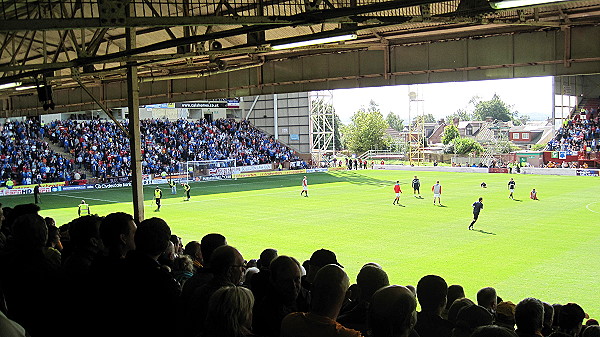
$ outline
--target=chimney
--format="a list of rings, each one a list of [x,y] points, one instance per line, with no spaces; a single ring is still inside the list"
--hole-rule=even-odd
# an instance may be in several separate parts
[[[493,118],[491,116],[487,116],[485,119],[485,121],[490,123],[493,122]]]

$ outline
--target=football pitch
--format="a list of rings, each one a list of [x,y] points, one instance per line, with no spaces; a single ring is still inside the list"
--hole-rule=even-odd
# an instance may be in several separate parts
[[[600,258],[600,182],[597,177],[570,177],[554,176],[366,170],[308,174],[309,198],[300,197],[302,175],[286,175],[192,184],[191,201],[184,201],[181,185],[174,196],[167,185],[163,185],[163,206],[158,213],[152,199],[153,185],[144,187],[146,218],[158,216],[166,220],[174,233],[182,237],[185,243],[212,232],[223,233],[231,245],[239,249],[246,259],[257,258],[264,248],[276,248],[280,255],[292,255],[301,261],[309,258],[312,252],[321,248],[333,250],[353,281],[364,262],[376,262],[382,265],[392,284],[415,285],[422,276],[429,274],[441,275],[449,284],[461,284],[469,298],[475,300],[477,290],[486,286],[494,286],[502,298],[516,303],[526,297],[535,297],[550,303],[578,302],[593,318],[600,318],[600,269],[598,265]],[[92,213],[103,215],[117,211],[132,212],[130,189],[116,189],[73,191],[42,195],[41,215],[53,217],[59,226],[77,216],[77,204],[84,198],[91,206]],[[472,218],[472,203],[482,196],[484,206],[474,231],[466,230]],[[431,187],[438,179],[443,187],[442,207],[433,205]],[[6,206],[32,202],[33,196],[2,197],[1,202]],[[415,173],[421,180],[422,199],[414,198],[410,183]],[[401,206],[393,206],[395,180],[400,180],[402,189]],[[507,182],[511,176],[516,180],[515,201],[508,198]],[[538,191],[539,201],[529,200],[529,193],[533,187]],[[488,188],[479,187],[484,180]]]

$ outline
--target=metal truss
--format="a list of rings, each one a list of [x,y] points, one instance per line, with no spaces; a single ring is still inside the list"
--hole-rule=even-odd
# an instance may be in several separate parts
[[[331,91],[310,92],[310,116],[311,152],[313,157],[313,161],[320,162],[326,153],[330,153],[335,154],[335,113],[333,105],[333,96]]]

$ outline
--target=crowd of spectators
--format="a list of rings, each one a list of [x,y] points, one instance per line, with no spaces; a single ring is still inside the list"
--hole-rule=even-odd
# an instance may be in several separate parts
[[[24,121],[10,121],[0,125],[0,180],[7,181],[10,179],[18,184],[28,184],[52,182],[70,180],[74,172],[73,162],[57,153],[53,151],[43,139],[45,130],[38,121],[29,119]]]
[[[600,151],[600,124],[598,112],[595,108],[591,111],[585,110],[574,114],[572,119],[565,121],[562,126],[557,132],[554,139],[549,142],[546,150],[553,151],[560,151],[585,152]]]
[[[179,119],[174,121],[168,120],[141,120],[142,170],[144,174],[154,174],[164,172],[171,173],[181,171],[179,164],[188,161],[235,159],[237,166],[294,161],[298,160],[295,152],[253,126],[247,120],[238,121],[231,119],[219,119],[211,122],[205,119],[197,121]],[[50,140],[59,145],[72,154],[78,167],[84,167],[96,177],[123,176],[129,175],[131,157],[129,140],[114,122],[97,120],[87,121],[66,120],[52,122],[45,126],[45,132]],[[127,121],[122,124],[127,129]]]
[[[154,217],[137,223],[130,214],[118,212],[102,217],[91,215],[79,217],[57,229],[51,218],[38,216],[39,207],[33,204],[1,209],[0,216],[0,333],[2,337],[25,336],[101,336],[130,337],[134,336],[231,337],[252,336],[275,337],[361,337],[476,337],[505,336],[596,337],[600,335],[600,326],[575,303],[549,305],[535,298],[525,298],[516,304],[502,299],[493,287],[482,288],[473,299],[467,298],[461,285],[450,285],[439,275],[424,275],[415,286],[391,285],[384,267],[376,263],[366,263],[359,272],[353,285],[334,252],[324,249],[317,250],[302,264],[294,257],[281,255],[274,249],[265,249],[258,260],[246,261],[242,253],[231,245],[222,234],[211,233],[184,246],[163,219]]]

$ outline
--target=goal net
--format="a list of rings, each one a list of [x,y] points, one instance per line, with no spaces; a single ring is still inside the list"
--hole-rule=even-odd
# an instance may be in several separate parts
[[[236,161],[233,159],[227,159],[225,160],[217,160],[195,161],[187,161],[185,164],[187,181],[205,181],[214,180],[231,179],[234,172],[235,174]]]

